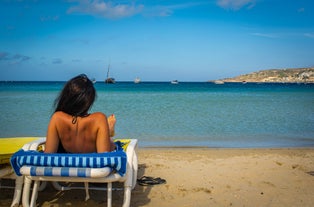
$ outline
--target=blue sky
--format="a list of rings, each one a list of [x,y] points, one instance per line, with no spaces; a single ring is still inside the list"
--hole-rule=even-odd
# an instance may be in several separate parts
[[[231,77],[264,69],[283,68],[314,67],[314,1],[310,0],[168,0],[71,0],[65,1],[53,0],[0,0],[0,80],[66,80],[80,73],[84,73],[98,81],[103,81],[106,77],[107,66],[111,64],[111,74],[117,81],[131,81],[138,76],[144,81],[169,81],[175,79],[182,81],[203,81]]]

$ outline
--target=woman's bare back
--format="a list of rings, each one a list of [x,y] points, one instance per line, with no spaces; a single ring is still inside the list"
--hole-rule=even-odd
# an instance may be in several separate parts
[[[45,152],[56,152],[58,149],[54,146],[58,146],[60,141],[63,147],[67,152],[74,153],[84,153],[99,152],[112,151],[113,145],[110,138],[110,134],[109,125],[106,117],[103,113],[97,112],[86,116],[80,117],[74,117],[70,115],[63,112],[56,112],[52,117],[48,127],[47,139],[46,144],[46,148]]]

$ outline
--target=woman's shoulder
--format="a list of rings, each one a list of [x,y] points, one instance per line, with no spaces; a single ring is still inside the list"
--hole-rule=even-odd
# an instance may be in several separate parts
[[[105,114],[101,112],[95,112],[89,115],[90,118],[102,119],[106,119],[107,118]]]
[[[85,117],[80,117],[86,120],[92,120],[90,119],[99,121],[102,120],[106,120],[107,118],[105,114],[101,112],[96,112],[92,113]],[[73,117],[70,115],[66,113],[61,111],[59,111],[55,112],[52,116],[52,119],[55,120],[66,120],[71,119],[71,121]]]
[[[55,122],[66,121],[72,119],[72,116],[66,113],[61,111],[58,111],[54,113],[51,118],[51,121],[57,121]]]
[[[70,116],[66,113],[61,111],[56,111],[58,112],[53,113],[52,118],[60,118],[66,117]]]
[[[96,112],[92,113],[88,116],[86,117],[86,121],[92,124],[95,124],[95,126],[104,126],[104,125],[107,120],[107,118],[105,114],[101,112]]]

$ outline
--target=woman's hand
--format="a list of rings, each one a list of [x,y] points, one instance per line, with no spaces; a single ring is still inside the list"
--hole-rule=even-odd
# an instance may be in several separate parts
[[[110,137],[113,137],[115,134],[115,129],[116,119],[114,114],[112,114],[106,119],[108,120],[109,130]]]

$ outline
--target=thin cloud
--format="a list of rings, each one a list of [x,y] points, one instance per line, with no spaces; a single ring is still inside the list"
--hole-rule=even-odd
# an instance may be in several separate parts
[[[32,59],[28,56],[27,56],[19,54],[12,54],[5,52],[0,52],[0,61],[6,61],[10,64],[17,64],[30,60],[28,59]]]
[[[179,10],[197,6],[208,4],[208,2],[189,2],[187,3],[178,4],[166,5],[157,5],[149,7],[145,7],[145,10],[143,11],[143,15],[148,16],[159,16],[164,17],[171,16],[174,12],[175,10]]]
[[[286,33],[276,33],[278,34],[270,33],[251,33],[251,35],[256,36],[267,38],[274,38],[289,37],[287,38],[292,37],[305,37],[309,38],[314,39],[314,33],[288,33],[284,32]]]
[[[305,12],[305,8],[300,8],[297,10],[300,14],[301,13]]]
[[[81,44],[88,45],[90,42],[90,40],[86,39],[72,39],[73,42],[76,42]]]
[[[78,5],[70,7],[67,12],[70,14],[73,13],[87,14],[89,15],[102,17],[107,18],[115,19],[133,16],[139,13],[143,10],[144,6],[143,5],[127,4],[115,4],[111,2],[106,2],[102,0],[94,0],[90,1],[82,0],[76,0],[72,1],[78,3]]]
[[[41,16],[40,19],[41,22],[54,21],[58,21],[59,20],[59,16],[57,15],[55,16]]]
[[[7,60],[7,58],[9,54],[6,52],[0,52],[0,61],[5,60]]]
[[[249,9],[253,8],[255,5],[255,0],[217,0],[217,5],[225,9],[238,10],[244,7],[248,8]]]
[[[304,36],[309,38],[313,38],[314,40],[314,33],[305,33]]]
[[[273,34],[269,33],[251,33],[251,35],[262,37],[269,38],[278,38],[278,35]]]
[[[54,64],[62,64],[63,63],[62,59],[58,58],[55,59],[51,62]]]
[[[15,27],[10,25],[11,26],[7,26],[6,29],[6,31],[12,31],[16,29]]]
[[[173,9],[170,8],[166,6],[153,6],[155,7],[148,8],[147,7],[143,13],[144,16],[151,17],[159,17],[157,16],[164,17],[171,16],[173,13]]]
[[[70,2],[74,2],[78,4],[73,6],[68,9],[67,13],[71,14],[73,13],[80,14],[84,14],[106,18],[113,19],[123,18],[130,17],[135,15],[140,14],[144,16],[151,17],[157,16],[158,17],[165,17],[170,16],[177,10],[184,9],[196,6],[204,5],[210,3],[207,1],[198,1],[175,4],[163,5],[155,4],[155,2],[149,2],[153,4],[146,5],[133,3],[125,3],[128,1],[113,3],[113,1],[97,0],[93,0],[89,1],[85,0],[70,0]]]
[[[26,61],[30,59],[30,57],[18,54],[15,54],[12,59],[16,60],[20,62],[22,62]]]

